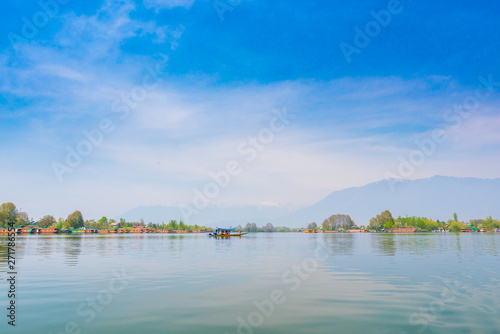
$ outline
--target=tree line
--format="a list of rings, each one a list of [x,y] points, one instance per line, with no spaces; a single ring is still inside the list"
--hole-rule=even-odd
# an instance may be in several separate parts
[[[40,228],[47,228],[49,227],[61,229],[78,229],[84,227],[88,227],[92,229],[107,229],[118,228],[117,222],[122,229],[132,229],[138,226],[143,226],[152,229],[179,230],[191,231],[196,230],[206,230],[210,227],[195,225],[188,225],[181,221],[171,220],[167,223],[155,224],[151,223],[145,224],[142,218],[137,222],[127,222],[122,217],[118,222],[114,219],[110,219],[103,217],[96,221],[95,219],[84,220],[82,213],[77,210],[68,215],[66,219],[60,217],[57,221],[52,215],[46,215],[35,222],[29,218],[27,212],[19,211],[13,203],[9,202],[0,205],[0,227],[8,227],[9,222],[14,222],[18,227],[22,226],[33,225]]]
[[[453,214],[453,219],[449,219],[448,221],[433,220],[425,217],[403,217],[399,216],[398,218],[394,219],[390,211],[387,210],[372,218],[368,227],[369,230],[380,231],[399,228],[410,227],[430,231],[441,229],[445,229],[454,232],[459,232],[463,229],[467,228],[484,229],[492,230],[493,229],[500,229],[500,221],[495,219],[490,216],[485,219],[479,219],[471,220],[467,223],[459,220],[456,213]]]
[[[279,227],[274,227],[273,224],[269,223],[260,227],[257,226],[256,223],[247,223],[244,228],[240,225],[239,225],[234,228],[236,231],[251,232],[296,232],[302,229],[299,228]]]
[[[18,226],[34,225],[41,228],[52,227],[62,229],[78,229],[84,227],[95,229],[101,229],[118,228],[117,223],[123,229],[131,229],[139,226],[143,226],[152,229],[193,231],[210,229],[209,227],[185,224],[182,220],[171,220],[167,223],[155,224],[151,223],[145,224],[142,218],[137,222],[128,222],[122,218],[118,221],[104,217],[98,220],[84,220],[82,213],[77,210],[68,215],[66,219],[62,218],[56,219],[51,215],[45,215],[35,223],[26,212],[18,210],[12,202],[0,204],[0,227],[8,227],[9,222],[14,222]],[[375,231],[382,231],[399,228],[410,227],[430,231],[441,229],[446,229],[456,233],[465,228],[490,229],[500,229],[500,221],[490,216],[484,219],[475,219],[468,222],[459,221],[457,213],[453,213],[453,218],[445,222],[422,217],[399,217],[395,219],[388,209],[371,218],[368,226],[363,225],[359,228]],[[341,214],[335,214],[325,219],[321,226],[322,231],[335,230],[348,230],[354,228],[358,228],[349,215]],[[254,223],[247,223],[244,227],[237,225],[234,230],[248,232],[300,232],[303,228],[275,227],[270,223],[259,227]],[[308,225],[307,229],[313,230],[319,228],[315,221]]]
[[[500,229],[500,221],[495,219],[490,216],[484,219],[475,219],[468,222],[459,221],[456,213],[453,214],[453,218],[446,221],[434,220],[424,217],[411,216],[394,218],[389,210],[386,210],[370,219],[369,225],[358,227],[349,215],[341,214],[332,215],[324,220],[321,226],[322,231],[339,231],[360,228],[364,230],[377,231],[385,231],[398,228],[411,227],[422,230],[433,231],[440,229],[447,230],[454,232],[459,232],[463,229],[467,228],[492,230],[496,229]],[[318,229],[316,222],[312,222],[306,228],[310,230]]]

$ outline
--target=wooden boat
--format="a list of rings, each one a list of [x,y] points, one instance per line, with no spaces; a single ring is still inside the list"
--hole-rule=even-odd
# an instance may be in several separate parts
[[[230,229],[218,228],[213,232],[208,234],[209,236],[214,237],[226,238],[233,237],[240,237],[246,235],[246,232],[238,232],[234,230],[236,229]]]
[[[73,233],[78,234],[82,234],[86,233],[86,231],[82,229],[72,229],[71,231],[72,235]]]
[[[0,228],[0,234],[9,234],[15,232],[14,230],[9,231],[9,229],[7,228]]]
[[[17,233],[28,234],[37,233],[38,231],[38,229],[37,228],[33,228],[29,227],[30,228],[19,228],[18,230],[19,232]]]
[[[43,234],[56,234],[60,233],[60,230],[57,228],[40,228],[38,231],[38,233]]]
[[[316,229],[306,229],[305,228],[304,233],[318,233],[318,230]]]

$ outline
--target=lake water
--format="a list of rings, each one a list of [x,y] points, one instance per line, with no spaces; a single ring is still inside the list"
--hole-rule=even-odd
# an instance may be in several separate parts
[[[0,333],[104,333],[108,334],[149,333],[454,333],[500,333],[500,234],[417,234],[413,235],[363,234],[256,233],[240,238],[218,240],[202,235],[161,235],[17,236],[17,316],[15,330],[7,325],[6,237],[0,237]]]

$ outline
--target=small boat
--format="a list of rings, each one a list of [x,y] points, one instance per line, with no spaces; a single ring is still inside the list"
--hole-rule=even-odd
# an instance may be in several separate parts
[[[208,234],[209,236],[214,237],[219,237],[223,238],[230,237],[240,237],[245,235],[247,233],[245,232],[238,232],[234,229],[230,229],[218,228],[213,232]]]
[[[318,229],[306,229],[305,228],[304,233],[318,233]]]

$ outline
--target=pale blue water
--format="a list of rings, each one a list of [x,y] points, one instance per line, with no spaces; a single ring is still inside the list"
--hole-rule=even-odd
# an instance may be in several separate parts
[[[228,240],[217,240],[200,235],[18,236],[18,290],[17,327],[7,327],[6,238],[0,236],[0,333],[194,333],[496,333],[500,333],[500,267],[499,258],[500,234],[423,234],[413,235],[259,233]],[[114,273],[124,274],[122,281],[115,279]]]

